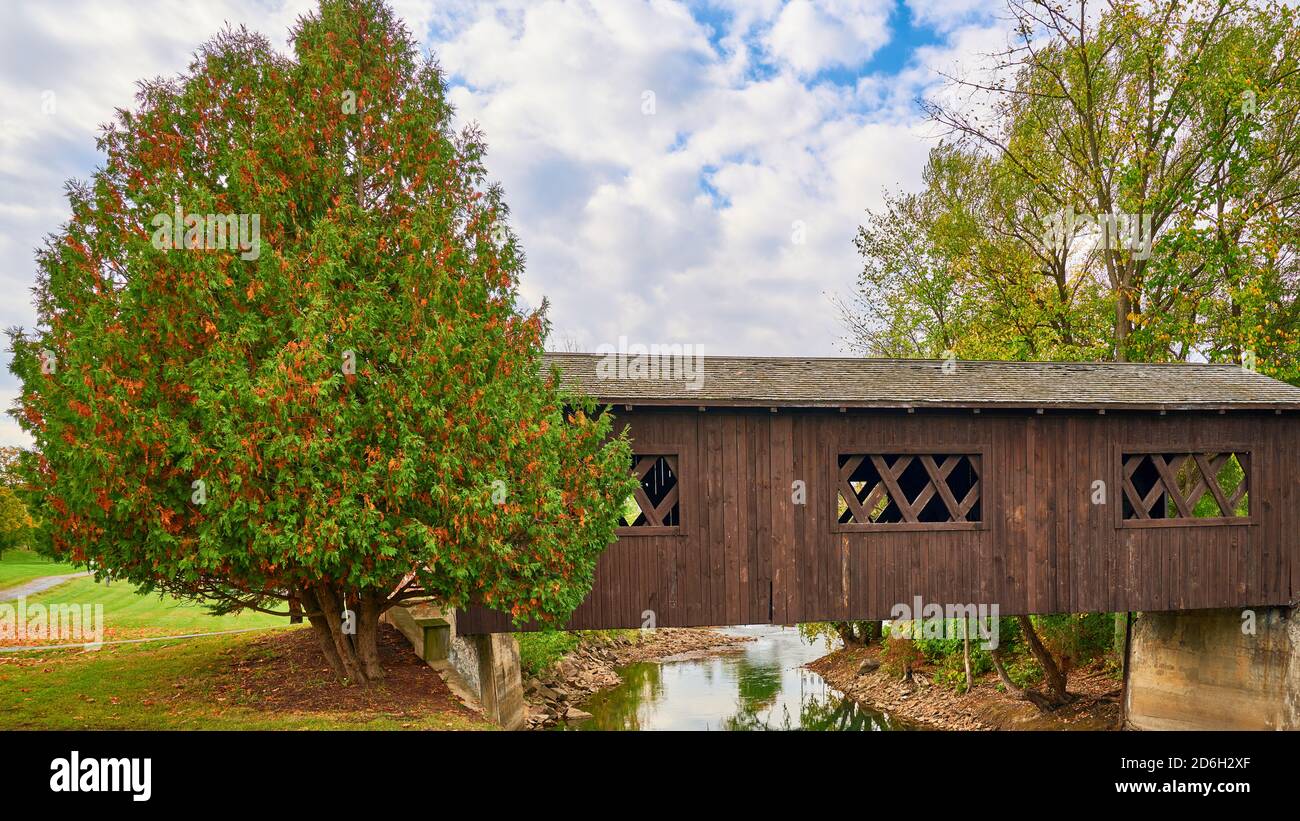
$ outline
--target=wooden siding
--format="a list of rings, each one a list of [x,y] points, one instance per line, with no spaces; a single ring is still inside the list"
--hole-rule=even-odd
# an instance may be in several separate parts
[[[1160,610],[1287,604],[1300,592],[1300,419],[1270,414],[1013,413],[1005,412],[868,412],[648,409],[618,414],[628,426],[635,446],[653,450],[670,444],[682,450],[680,535],[621,535],[599,560],[594,589],[570,620],[572,629],[639,627],[649,610],[660,627],[889,618],[891,608],[916,596],[940,604],[998,604],[1001,614]],[[982,527],[976,530],[835,532],[835,452],[896,452],[899,447],[941,453],[974,447],[982,449]],[[1120,527],[1119,447],[1212,452],[1229,444],[1250,449],[1250,524],[1146,528]],[[458,630],[463,633],[509,631],[508,618],[480,607],[459,614]],[[1092,482],[1106,481],[1107,505],[1092,504]],[[792,503],[792,482],[806,482],[806,505]]]

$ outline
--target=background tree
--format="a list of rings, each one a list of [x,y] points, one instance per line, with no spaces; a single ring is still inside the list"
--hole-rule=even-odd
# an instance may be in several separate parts
[[[1142,361],[1240,361],[1250,351],[1261,370],[1291,381],[1300,380],[1300,271],[1296,255],[1300,205],[1300,33],[1295,10],[1280,4],[1219,0],[1056,4],[1015,0],[1007,5],[1016,41],[970,76],[953,78],[945,94],[925,106],[950,139],[933,150],[919,194],[887,194],[884,208],[870,213],[856,240],[865,263],[857,294],[846,304],[852,347],[877,355],[935,355],[947,349],[964,358],[1107,359]],[[1058,246],[1044,241],[1048,224],[1066,214],[1122,214],[1151,222],[1151,254],[1136,253],[1094,227],[1076,226]]]
[[[1058,4],[1036,0],[1009,0],[1014,42],[967,76],[951,78],[945,93],[925,104],[928,116],[947,133],[930,154],[920,193],[886,192],[883,208],[870,212],[855,241],[865,265],[855,294],[840,302],[852,349],[878,356],[1060,360],[1239,361],[1300,384],[1300,37],[1295,9],[1273,2],[1211,0]],[[1092,638],[1089,618],[1048,619],[1045,642],[1025,616],[1016,622],[1045,675],[1046,694],[1028,694],[1046,706],[1065,701],[1072,651]],[[1139,226],[1149,221],[1150,248],[1129,248],[1108,225],[1070,225],[1068,215],[1125,215]],[[993,658],[1000,675],[1011,685],[1001,658]]]
[[[68,183],[71,221],[38,252],[37,330],[12,333],[13,370],[24,383],[16,414],[39,448],[23,465],[24,477],[44,501],[40,534],[58,553],[108,576],[212,604],[217,610],[264,609],[297,597],[335,674],[358,683],[381,677],[375,639],[380,614],[419,592],[457,607],[477,602],[551,624],[565,618],[589,590],[597,556],[613,538],[618,503],[630,489],[628,444],[587,401],[562,395],[540,365],[546,318],[515,310],[522,260],[499,188],[486,184],[483,137],[473,128],[454,132],[443,77],[379,0],[326,0],[292,30],[292,57],[276,54],[264,38],[241,29],[224,31],[201,49],[185,74],[141,83],[136,110],[121,110],[97,142],[106,159],[89,183]],[[189,215],[257,215],[261,246],[235,249],[188,218],[180,248],[158,224],[178,210]]]
[[[18,468],[21,451],[15,447],[0,447],[0,557],[8,550],[28,546],[35,523],[22,499],[23,490]]]
[[[813,622],[798,623],[797,628],[802,640],[814,645],[818,640],[824,640],[832,647],[837,638],[845,648],[866,646],[879,641],[883,636],[883,622],[879,620],[867,620],[865,621]]]

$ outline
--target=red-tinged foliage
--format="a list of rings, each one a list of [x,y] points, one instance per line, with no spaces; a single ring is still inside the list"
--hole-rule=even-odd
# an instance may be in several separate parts
[[[552,375],[540,373],[545,317],[517,312],[515,295],[524,258],[508,229],[502,191],[486,183],[483,140],[475,129],[454,133],[443,78],[381,2],[328,0],[293,30],[293,57],[276,55],[261,36],[229,29],[201,49],[186,74],[142,84],[135,110],[122,110],[98,141],[106,161],[90,182],[69,184],[71,220],[39,253],[38,330],[13,334],[13,370],[24,382],[17,416],[39,447],[23,465],[49,548],[110,575],[231,609],[296,598],[321,634],[324,653],[341,676],[364,681],[381,674],[373,647],[377,618],[411,579],[448,605],[489,602],[524,620],[561,621],[589,591],[596,558],[613,537],[619,501],[630,489],[627,444],[585,400],[559,395]],[[155,217],[182,213],[259,215],[259,254],[227,248],[166,248]],[[344,606],[358,613],[357,635],[340,632]],[[54,373],[41,373],[44,351],[53,354]]]

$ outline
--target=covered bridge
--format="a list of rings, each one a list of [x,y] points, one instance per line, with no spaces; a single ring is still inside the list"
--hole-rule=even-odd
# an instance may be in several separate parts
[[[680,374],[655,362],[648,370],[611,368],[608,356],[553,353],[567,387],[598,397],[630,431],[640,490],[629,504],[617,540],[600,558],[594,589],[570,620],[572,629],[741,624],[888,618],[896,603],[998,604],[1001,614],[1175,610],[1288,604],[1300,597],[1300,389],[1234,365],[902,361],[849,358],[708,357],[688,365],[699,373]],[[459,633],[511,631],[506,615],[472,607],[457,615]]]

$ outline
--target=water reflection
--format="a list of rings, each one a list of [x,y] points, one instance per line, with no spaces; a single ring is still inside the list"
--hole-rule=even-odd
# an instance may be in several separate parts
[[[825,643],[810,645],[802,641],[794,628],[756,626],[727,629],[756,638],[732,651],[702,657],[633,664],[621,670],[624,684],[597,695],[583,707],[594,717],[567,729],[608,729],[631,730],[668,729],[782,730],[793,729],[843,730],[894,730],[907,728],[884,714],[863,708],[833,689],[818,675],[801,666],[831,651]]]

